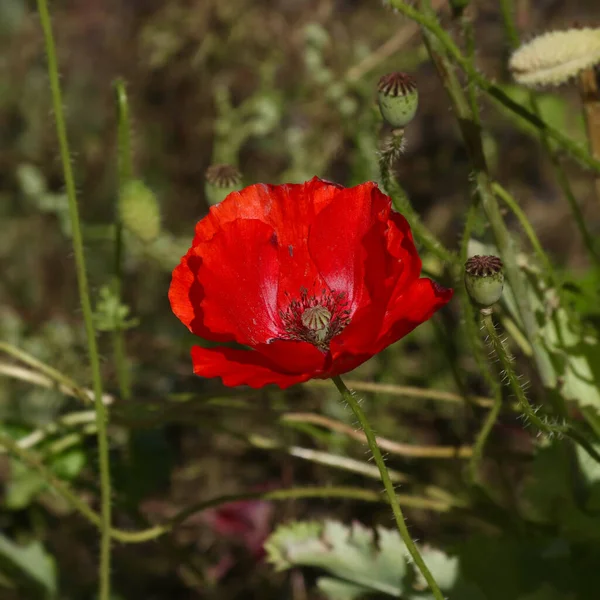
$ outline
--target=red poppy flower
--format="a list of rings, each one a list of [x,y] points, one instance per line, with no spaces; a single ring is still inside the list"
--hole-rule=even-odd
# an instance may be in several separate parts
[[[169,297],[174,314],[197,336],[216,342],[235,341],[249,349],[238,349],[224,346],[191,348],[194,372],[202,377],[220,377],[227,386],[246,384],[257,389],[272,382],[283,388],[314,378],[326,378],[348,372],[413,330],[449,301],[453,292],[426,278],[420,278],[421,264],[406,218],[392,210],[390,199],[371,182],[350,189],[315,178],[304,184],[273,185],[257,184],[231,194],[197,224],[193,244],[173,273]]]

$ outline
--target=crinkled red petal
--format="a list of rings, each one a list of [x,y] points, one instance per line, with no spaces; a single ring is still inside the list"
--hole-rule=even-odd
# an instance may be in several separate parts
[[[231,194],[219,204],[211,208],[209,214],[197,224],[194,244],[210,240],[225,225],[236,220],[257,219],[269,224],[275,232],[272,241],[278,250],[280,279],[278,289],[278,305],[285,309],[291,299],[298,298],[301,288],[305,288],[311,293],[317,293],[326,287],[307,250],[308,231],[316,215],[325,207],[345,188],[315,177],[307,183],[278,185],[256,184]]]
[[[340,360],[340,356],[346,356],[344,360],[353,355],[361,358],[356,366],[375,354],[376,343],[381,331],[391,298],[397,297],[403,289],[407,289],[419,276],[421,269],[421,261],[414,244],[410,228],[405,218],[392,210],[388,216],[385,233],[381,234],[374,226],[371,231],[375,233],[371,244],[366,236],[364,244],[368,251],[365,267],[364,279],[373,301],[364,303],[354,314],[348,327],[331,341],[331,350],[336,366]]]
[[[332,365],[329,371],[330,375],[338,375],[351,371],[388,346],[404,337],[419,325],[427,320],[439,309],[449,302],[453,294],[453,290],[444,288],[427,278],[421,278],[411,284],[403,295],[395,299],[385,315],[384,321],[376,330],[378,334],[377,339],[371,342],[370,346],[361,347],[359,335],[355,335],[351,340],[352,344],[333,344],[331,349],[333,356]],[[364,321],[364,327],[368,328],[368,322]]]
[[[367,303],[381,297],[381,289],[376,289],[384,278],[386,249],[385,244],[385,232],[390,211],[390,200],[378,190],[375,183],[370,182],[348,189],[340,190],[332,202],[317,215],[309,232],[308,247],[311,256],[320,273],[332,291],[345,293],[351,314]]]
[[[201,303],[202,325],[210,331],[221,334],[232,333],[236,342],[252,346],[280,336],[277,296],[279,272],[278,247],[274,239],[275,233],[270,225],[255,219],[241,219],[226,223],[208,242],[197,242],[195,252],[203,258],[197,272],[197,280],[204,294]]]
[[[219,342],[234,340],[234,335],[230,332],[217,332],[209,330],[204,324],[204,319],[202,307],[202,302],[204,298],[204,291],[198,280],[197,276],[202,260],[196,253],[193,246],[182,259],[179,265],[174,269],[168,295],[173,312],[193,333],[208,340]]]
[[[331,354],[323,352],[312,344],[304,341],[276,340],[267,344],[262,344],[252,347],[257,351],[267,358],[276,368],[286,373],[296,374],[303,373],[311,373],[316,376],[326,371],[329,367],[331,360]]]
[[[240,385],[246,385],[258,389],[270,384],[274,384],[284,389],[298,383],[306,381],[312,377],[311,373],[290,374],[282,373],[275,369],[267,357],[253,350],[240,350],[223,347],[219,347],[210,349],[194,346],[191,351],[194,373],[200,376],[208,378],[219,377],[226,386],[233,387]]]
[[[388,308],[380,334],[374,349],[377,353],[406,335],[419,325],[431,318],[434,313],[448,303],[453,295],[453,290],[444,288],[428,278],[421,278],[414,282],[400,295],[395,298]]]

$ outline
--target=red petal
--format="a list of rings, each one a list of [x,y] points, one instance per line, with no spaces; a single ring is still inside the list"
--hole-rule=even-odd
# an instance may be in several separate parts
[[[291,374],[279,373],[267,358],[258,352],[250,350],[239,350],[223,347],[210,349],[194,346],[191,351],[194,373],[205,378],[220,377],[224,385],[232,387],[240,385],[246,385],[257,389],[269,384],[275,384],[284,389],[298,383],[306,381],[311,378],[311,373]]]
[[[355,312],[360,305],[381,294],[376,294],[376,286],[381,291],[381,284],[384,278],[386,243],[384,235],[390,210],[390,200],[378,190],[375,183],[371,182],[340,191],[331,203],[318,214],[310,230],[308,245],[311,256],[319,271],[331,290],[338,292],[345,292],[351,313]]]
[[[197,280],[204,294],[201,303],[203,326],[210,331],[220,334],[232,334],[237,342],[252,346],[280,336],[277,306],[277,284],[279,273],[278,250],[273,230],[270,226],[258,220],[240,220],[226,223],[209,241],[197,243],[194,251],[203,259],[197,271]]]
[[[394,282],[394,291],[393,296],[399,295],[400,290],[405,289],[417,279],[421,272],[422,263],[414,243],[411,229],[405,217],[399,213],[392,211],[389,216],[388,229],[386,233],[388,253],[389,252],[387,271],[389,283]]]
[[[286,232],[281,241],[282,245],[295,244],[307,238],[308,227],[320,210],[329,203],[342,187],[315,177],[306,183],[278,185],[256,184],[230,194],[220,203],[210,209],[209,214],[197,224],[194,242],[209,240],[224,224],[239,219],[258,219],[273,226],[277,231]]]
[[[369,320],[361,320],[362,332],[358,327],[356,333],[343,344],[339,340],[344,336],[345,331],[332,341],[331,348],[333,359],[329,372],[332,375],[339,375],[354,369],[391,344],[399,340],[428,319],[451,299],[454,290],[443,288],[428,278],[421,278],[414,282],[404,294],[394,300],[385,315],[384,321],[380,326],[378,338],[368,344],[361,345],[361,338],[368,341],[369,329]]]
[[[374,349],[376,340],[380,336],[390,299],[398,296],[418,278],[421,270],[421,261],[413,241],[411,230],[405,218],[392,210],[388,216],[385,234],[378,231],[379,225],[373,226],[363,242],[367,252],[363,278],[372,300],[363,303],[352,316],[351,323],[331,343],[331,351],[337,366],[341,355],[364,355],[368,358],[377,352]],[[367,358],[362,358],[357,364],[361,364]]]
[[[258,219],[272,226],[276,234],[272,239],[279,252],[280,275],[278,304],[283,307],[289,303],[289,299],[285,297],[286,292],[293,298],[297,297],[303,287],[312,292],[318,292],[327,287],[322,280],[308,253],[307,244],[309,228],[317,214],[339,194],[342,187],[315,177],[310,181],[303,184],[270,185],[256,184],[231,194],[222,202],[211,209],[208,215],[197,224],[194,243],[211,240],[218,230],[228,223],[240,219]]]
[[[329,353],[325,354],[312,344],[301,341],[276,340],[268,344],[255,345],[254,349],[263,355],[277,368],[284,372],[293,374],[304,373],[309,373],[316,376],[327,370],[331,357]]]
[[[231,341],[235,337],[230,333],[220,333],[212,332],[204,326],[203,312],[201,306],[204,295],[203,290],[197,279],[197,275],[202,259],[197,255],[193,246],[182,259],[179,265],[174,269],[168,296],[174,313],[194,334],[212,341]]]
[[[427,278],[420,278],[390,304],[384,320],[382,331],[377,341],[375,354],[406,335],[419,325],[427,320],[438,310],[450,301],[453,295],[453,290],[444,288]]]

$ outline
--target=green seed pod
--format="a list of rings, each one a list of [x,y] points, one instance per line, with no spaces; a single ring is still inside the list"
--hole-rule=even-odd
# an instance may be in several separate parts
[[[210,205],[215,205],[221,202],[229,194],[240,189],[242,176],[238,169],[234,166],[226,164],[215,164],[208,167],[205,173],[206,184],[205,189],[207,199]]]
[[[160,211],[158,202],[153,192],[140,180],[132,180],[125,185],[123,190],[119,199],[119,211],[120,219],[124,227],[146,244],[155,240],[160,235]]]
[[[465,264],[465,273],[464,280],[467,291],[473,303],[477,305],[481,308],[489,308],[495,304],[500,298],[502,294],[504,281],[503,264],[500,258],[493,256],[485,256],[475,255],[467,260]]]
[[[404,128],[415,116],[418,106],[418,91],[415,79],[410,75],[403,73],[396,72],[382,76],[379,81],[378,86],[378,103],[383,118],[393,128]]]

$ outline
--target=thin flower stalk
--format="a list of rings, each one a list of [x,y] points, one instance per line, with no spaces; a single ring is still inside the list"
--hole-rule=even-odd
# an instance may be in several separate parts
[[[358,401],[354,395],[345,385],[341,377],[335,375],[332,379],[344,401],[347,402],[358,421],[365,435],[370,452],[379,470],[384,489],[391,507],[399,533],[408,551],[429,587],[436,600],[445,600],[441,591],[431,572],[425,563],[416,545],[411,537],[391,479],[381,453],[378,446],[376,437],[371,426]]]
[[[498,358],[502,367],[506,383],[514,394],[520,406],[526,420],[541,432],[551,436],[555,435],[568,437],[583,448],[595,461],[600,462],[600,455],[583,434],[565,421],[561,424],[539,417],[536,410],[530,405],[518,376],[515,371],[513,364],[514,360],[509,351],[499,336],[492,318],[492,310],[482,310],[482,324],[494,353]]]
[[[50,83],[56,127],[67,194],[80,299],[86,331],[94,394],[94,402],[98,429],[97,433],[101,494],[101,503],[100,528],[101,536],[99,570],[99,600],[110,600],[111,529],[111,487],[107,432],[107,413],[103,400],[100,361],[93,321],[93,315],[88,286],[82,233],[80,223],[74,178],[72,169],[64,115],[56,52],[47,0],[37,0],[37,5],[44,36]]]

